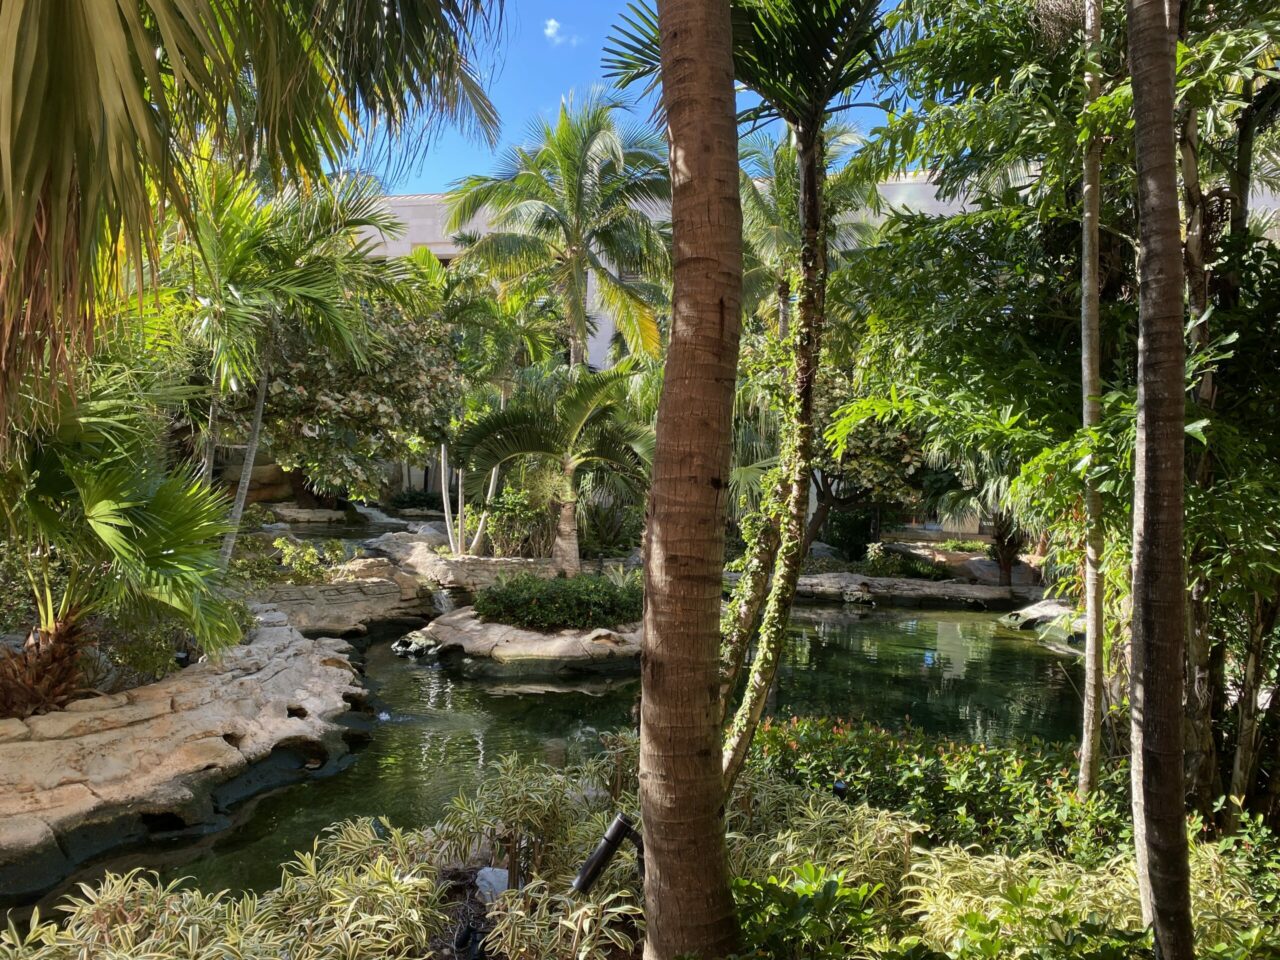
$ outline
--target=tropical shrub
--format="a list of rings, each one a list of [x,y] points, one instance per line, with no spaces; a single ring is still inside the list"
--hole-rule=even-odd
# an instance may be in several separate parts
[[[952,579],[952,575],[945,566],[921,558],[885,550],[882,544],[874,543],[867,546],[865,559],[852,565],[853,572],[872,577],[907,578],[934,580]]]
[[[580,521],[581,527],[580,552],[583,557],[613,557],[625,555],[640,545],[644,530],[644,506],[639,503],[620,503],[585,501],[580,506]]]
[[[734,890],[744,942],[754,947],[754,955],[771,960],[802,960],[848,955],[848,948],[869,938],[880,921],[872,899],[876,889],[867,884],[853,885],[843,872],[831,871],[808,862],[779,877],[773,876],[764,881],[736,879]]]
[[[985,541],[956,539],[952,538],[936,543],[938,549],[951,552],[964,552],[988,554],[989,550],[993,545]]]
[[[1127,766],[1122,762],[1109,762],[1102,772],[1099,789],[1083,802],[1077,797],[1074,747],[1036,742],[1004,747],[939,740],[911,730],[894,733],[866,723],[846,724],[836,719],[793,719],[788,722],[764,721],[754,748],[762,768],[815,789],[830,790],[837,779],[846,783],[849,797],[877,808],[898,811],[922,827],[922,837],[932,844],[976,844],[988,852],[1039,849],[1085,864],[1100,864],[1110,859],[1131,842]]]
[[[569,578],[542,579],[531,574],[520,574],[478,591],[473,605],[481,619],[541,631],[614,627],[639,621],[643,612],[643,589],[634,583],[617,583],[606,577],[585,575]]]
[[[443,510],[443,497],[438,491],[416,489],[407,489],[396,492],[384,505],[388,508],[393,510],[414,509]]]
[[[488,519],[486,528],[494,556],[503,557],[541,557],[549,554],[551,542],[554,538],[554,518],[548,502],[540,502],[529,489],[509,485],[488,503]]]
[[[278,537],[268,543],[264,536],[239,537],[229,568],[230,574],[251,588],[261,588],[279,584],[302,585],[332,582],[339,566],[350,559],[346,545],[341,540],[333,539],[319,542],[295,540],[289,537]]]
[[[12,927],[0,933],[0,956],[10,960],[64,960],[69,957],[92,957],[96,960],[178,960],[209,960],[232,956],[245,960],[334,960],[408,960],[432,955],[432,940],[445,934],[448,918],[443,909],[444,886],[437,880],[435,867],[423,856],[419,837],[362,821],[337,825],[308,852],[284,867],[280,886],[265,894],[234,897],[191,890],[176,882],[165,885],[141,871],[109,876],[95,887],[83,884],[79,896],[67,898],[65,920],[59,925],[34,914],[27,934]]]

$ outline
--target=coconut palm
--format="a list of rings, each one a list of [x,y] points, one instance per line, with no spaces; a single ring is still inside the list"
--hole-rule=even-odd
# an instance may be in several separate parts
[[[470,60],[496,20],[501,0],[426,0],[413,4],[339,0],[71,0],[6,0],[0,8],[0,63],[7,65],[0,83],[0,158],[0,429],[23,382],[48,396],[66,396],[54,386],[77,370],[76,360],[93,339],[98,272],[122,250],[134,262],[150,258],[156,193],[184,214],[190,209],[192,144],[207,133],[226,153],[264,162],[274,174],[320,174],[335,166],[356,141],[387,142],[384,135],[420,130],[423,138],[450,120],[494,138],[498,122]]]
[[[733,70],[737,81],[759,96],[760,102],[739,113],[740,120],[756,124],[780,119],[794,137],[799,226],[799,282],[795,328],[790,333],[794,354],[794,384],[782,452],[778,546],[767,602],[761,595],[741,596],[745,590],[763,591],[765,578],[744,578],[739,589],[741,606],[750,612],[741,622],[753,622],[761,604],[759,638],[745,696],[730,726],[723,759],[730,786],[742,766],[776,672],[802,560],[814,443],[813,398],[825,316],[829,219],[824,192],[826,167],[823,131],[831,115],[850,105],[858,88],[878,73],[882,25],[879,0],[737,0],[732,5]],[[658,20],[649,6],[634,2],[606,53],[608,69],[621,83],[658,82],[660,55]],[[731,637],[731,644],[746,645],[754,631],[744,630]],[[760,543],[773,539],[766,523]],[[742,661],[736,652],[727,659],[733,665]]]
[[[385,210],[377,184],[371,178],[355,176],[317,182],[306,189],[289,189],[267,203],[249,176],[211,164],[208,172],[212,184],[195,194],[199,200],[209,200],[193,211],[194,229],[185,235],[188,257],[207,266],[192,271],[193,331],[197,342],[210,351],[215,399],[222,390],[241,396],[252,388],[254,400],[248,423],[246,449],[223,550],[224,564],[230,559],[247,496],[260,438],[273,361],[283,338],[302,336],[358,360],[362,356],[367,296],[397,295],[408,273],[403,266],[373,254],[375,235],[394,235],[400,224]]]
[[[756,304],[756,311],[773,319],[780,337],[788,336],[795,278],[800,266],[801,234],[797,156],[794,138],[759,132],[743,139],[740,155],[740,174],[747,267],[744,277],[746,300]],[[829,120],[823,134],[825,178],[824,199],[827,223],[828,265],[836,270],[845,254],[867,241],[875,228],[863,214],[879,204],[875,188],[860,171],[847,162],[859,140],[853,128]]]
[[[0,716],[23,716],[60,707],[79,692],[79,651],[87,617],[113,611],[137,618],[164,610],[185,620],[203,646],[214,647],[236,640],[241,632],[232,608],[219,592],[217,538],[226,531],[226,502],[188,469],[168,470],[161,459],[160,407],[182,400],[181,390],[159,388],[141,375],[120,367],[99,368],[79,404],[59,404],[53,421],[17,434],[0,474],[0,508],[3,512],[5,548],[27,558],[25,569],[37,616],[22,650],[0,657]]]
[[[571,575],[579,571],[577,508],[580,491],[589,475],[608,475],[608,488],[614,496],[641,497],[653,446],[653,428],[626,415],[625,383],[635,372],[628,362],[604,371],[594,373],[581,366],[546,371],[544,376],[513,396],[506,409],[492,410],[462,430],[455,444],[458,459],[470,468],[487,472],[523,457],[553,463],[560,471],[559,517],[552,557],[560,568]]]
[[[647,129],[619,127],[617,116],[621,103],[594,91],[580,102],[566,98],[554,120],[537,120],[531,127],[527,144],[507,150],[494,174],[464,178],[449,195],[449,230],[461,230],[479,214],[488,214],[491,230],[471,245],[463,257],[476,259],[502,280],[542,273],[550,277],[559,293],[568,325],[571,364],[585,363],[591,324],[589,286],[594,281],[600,303],[612,317],[632,352],[656,353],[660,345],[656,316],[662,293],[655,283],[640,278],[662,273],[668,256],[663,233],[653,217],[671,196],[663,141]]]

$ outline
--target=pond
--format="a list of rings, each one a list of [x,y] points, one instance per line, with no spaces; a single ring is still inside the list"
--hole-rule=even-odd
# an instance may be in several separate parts
[[[256,800],[236,829],[220,835],[192,861],[191,850],[175,851],[177,862],[161,871],[169,878],[189,876],[203,889],[263,889],[277,884],[280,866],[332,822],[353,817],[384,817],[397,826],[424,826],[436,821],[452,797],[475,786],[495,758],[512,753],[557,764],[594,746],[599,732],[630,726],[639,681],[626,680],[547,691],[534,685],[458,679],[432,665],[397,659],[383,642],[369,649],[365,673],[381,714],[372,741],[346,770],[330,778],[296,785]],[[796,610],[791,638],[769,706],[774,715],[824,715],[868,719],[893,728],[909,724],[931,732],[968,740],[1063,739],[1074,737],[1078,713],[1079,665],[1018,634],[1000,630],[991,615],[932,611],[880,610],[863,617],[839,608],[806,607]],[[147,858],[145,853],[134,861],[157,867],[164,858]]]

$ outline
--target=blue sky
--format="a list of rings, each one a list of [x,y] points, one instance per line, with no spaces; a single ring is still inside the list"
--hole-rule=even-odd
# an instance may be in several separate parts
[[[502,118],[502,144],[522,142],[531,119],[557,110],[563,96],[573,89],[585,90],[603,81],[600,60],[605,41],[627,4],[625,0],[507,0],[501,48],[492,59],[493,74],[486,87]],[[454,181],[467,174],[491,171],[497,151],[450,130],[436,139],[423,155],[410,164],[407,172],[386,185],[394,193],[441,192]]]
[[[502,121],[501,143],[495,148],[451,130],[441,133],[420,156],[401,157],[400,175],[385,181],[388,193],[444,192],[463,175],[492,172],[497,156],[507,144],[526,142],[531,119],[554,113],[567,93],[604,83],[601,61],[604,44],[629,4],[626,0],[506,0],[503,31],[488,63],[481,64],[487,75],[486,86]],[[857,108],[840,116],[843,122],[855,124],[865,133],[881,121],[884,113],[874,108]],[[886,0],[884,10],[893,5]]]

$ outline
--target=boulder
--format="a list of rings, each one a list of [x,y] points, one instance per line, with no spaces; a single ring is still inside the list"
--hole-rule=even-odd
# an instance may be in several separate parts
[[[810,547],[809,554],[811,557],[827,559],[843,559],[841,552],[834,547],[821,541],[814,541]]]
[[[243,644],[158,682],[119,694],[76,701],[69,710],[5,722],[0,747],[0,907],[26,901],[52,888],[79,863],[117,847],[142,842],[152,837],[204,833],[227,822],[214,798],[271,757],[296,780],[310,768],[332,769],[347,751],[343,727],[334,721],[365,695],[349,659],[350,647],[338,639],[310,639],[281,621],[277,611],[268,611]],[[280,774],[265,785],[281,783]]]
[[[348,521],[348,514],[344,511],[320,508],[304,508],[293,502],[269,504],[269,509],[278,521],[289,523],[342,523]]]
[[[365,634],[371,626],[382,623],[421,623],[438,613],[433,593],[413,577],[383,558],[363,558],[344,565],[341,575],[350,579],[325,584],[299,585],[280,584],[265,588],[258,595],[258,599],[282,611],[293,625],[308,635],[325,635],[352,636]]]
[[[413,521],[408,524],[408,532],[417,536],[419,540],[427,542],[438,547],[449,547],[450,543],[447,525],[443,521],[432,520],[428,521]]]
[[[428,581],[444,589],[468,596],[503,579],[523,572],[550,579],[560,572],[553,560],[546,559],[506,558],[467,556],[458,557],[442,555],[437,548],[447,545],[447,537],[442,545],[436,533],[392,532],[364,543],[366,548],[391,560],[404,571],[423,581]]]
[[[796,594],[801,599],[828,602],[863,603],[882,603],[888,605],[950,609],[1007,610],[1039,600],[1043,594],[1039,587],[1025,586],[1003,587],[950,581],[934,581],[917,579],[869,577],[853,573],[829,573],[799,577]]]
[[[614,669],[638,669],[641,638],[640,624],[621,625],[615,629],[567,630],[546,633],[480,620],[472,607],[464,607],[435,619],[421,634],[436,644],[438,654],[445,663],[462,668],[464,673],[477,674],[489,673],[552,676],[560,676]]]
[[[403,658],[420,658],[436,653],[436,641],[426,634],[425,630],[417,630],[398,638],[392,642],[391,647],[395,654]]]
[[[1000,618],[1001,625],[1011,629],[1024,630],[1035,630],[1038,634],[1054,639],[1065,639],[1071,642],[1083,642],[1086,629],[1085,617],[1077,611],[1074,604],[1060,598],[1049,598],[1015,610]]]
[[[978,583],[998,585],[1000,578],[999,563],[984,557],[979,557],[967,561],[964,565],[965,573]],[[1011,569],[1011,580],[1014,586],[1026,586],[1038,584],[1040,580],[1038,569],[1019,561]]]

